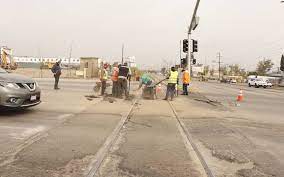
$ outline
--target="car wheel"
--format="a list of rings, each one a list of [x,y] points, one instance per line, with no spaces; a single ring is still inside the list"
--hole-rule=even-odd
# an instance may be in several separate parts
[[[267,86],[263,86],[263,88],[267,88]]]
[[[251,84],[249,82],[248,86],[251,87]]]
[[[257,84],[255,84],[255,88],[258,88]]]

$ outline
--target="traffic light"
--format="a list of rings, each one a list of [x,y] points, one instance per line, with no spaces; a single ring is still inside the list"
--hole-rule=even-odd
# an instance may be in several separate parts
[[[183,42],[183,52],[186,53],[188,52],[189,44],[187,39],[184,39]]]
[[[192,52],[198,52],[198,41],[196,40],[192,40]]]
[[[187,64],[187,58],[182,58],[181,61],[181,65],[186,66]]]
[[[193,59],[192,62],[193,65],[197,64],[196,63],[196,59]]]

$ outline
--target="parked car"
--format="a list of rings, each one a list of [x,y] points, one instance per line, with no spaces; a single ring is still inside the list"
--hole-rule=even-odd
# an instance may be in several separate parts
[[[9,73],[3,69],[1,67],[0,69],[0,107],[13,108],[25,108],[35,106],[41,103],[41,91],[37,83],[32,79],[28,77],[21,75]]]
[[[237,80],[235,79],[230,79],[230,83],[232,84],[236,84],[237,82]]]
[[[248,85],[249,87],[254,86],[257,88],[260,87],[266,88],[268,87],[272,87],[272,83],[269,82],[269,80],[262,78],[251,78],[250,80],[249,78]]]

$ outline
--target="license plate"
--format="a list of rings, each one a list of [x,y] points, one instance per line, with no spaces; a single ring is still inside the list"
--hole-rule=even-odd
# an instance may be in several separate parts
[[[31,96],[30,100],[33,101],[35,101],[37,98],[37,96]]]

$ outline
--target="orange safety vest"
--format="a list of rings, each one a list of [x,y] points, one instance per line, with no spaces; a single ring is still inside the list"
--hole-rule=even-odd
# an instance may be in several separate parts
[[[183,84],[189,84],[190,80],[189,76],[189,72],[188,71],[184,71],[183,74]]]
[[[112,79],[111,77],[112,81],[116,82],[117,80],[118,82],[118,77],[119,69],[116,67],[113,68]]]

